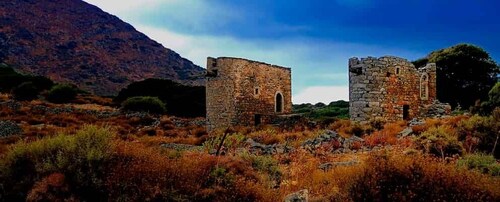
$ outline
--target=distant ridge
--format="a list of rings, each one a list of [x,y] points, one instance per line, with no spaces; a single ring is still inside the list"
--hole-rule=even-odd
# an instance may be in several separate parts
[[[204,80],[200,77],[205,70],[171,50],[152,40],[115,16],[109,14],[94,6],[80,0],[2,0],[0,4],[0,60],[13,66],[16,70],[26,73],[46,76],[58,82],[68,82],[76,85],[83,89],[99,95],[116,95],[118,91],[132,82],[152,78],[159,78],[168,79],[191,85],[204,85]]]

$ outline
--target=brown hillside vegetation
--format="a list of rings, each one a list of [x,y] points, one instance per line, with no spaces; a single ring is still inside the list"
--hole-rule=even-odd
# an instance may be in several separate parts
[[[339,120],[323,128],[299,125],[286,129],[273,126],[263,126],[259,128],[233,128],[222,144],[220,142],[223,133],[206,134],[203,119],[187,119],[142,113],[125,113],[111,106],[111,101],[103,98],[82,96],[78,98],[80,104],[50,104],[43,101],[19,102],[11,101],[6,94],[0,97],[0,122],[10,121],[21,127],[21,133],[0,138],[0,182],[0,198],[10,201],[26,200],[30,201],[57,200],[86,201],[126,201],[149,200],[172,201],[280,201],[290,194],[307,188],[310,200],[327,201],[361,201],[369,199],[376,201],[500,201],[500,167],[497,161],[488,157],[474,156],[476,152],[491,152],[491,147],[483,142],[488,134],[479,134],[478,126],[487,132],[487,127],[496,127],[494,122],[487,122],[493,117],[467,116],[457,116],[441,119],[430,119],[412,127],[414,135],[400,136],[400,131],[408,127],[408,122],[378,123],[359,125],[346,120]],[[222,145],[221,155],[215,155],[218,145]],[[360,135],[364,140],[358,141],[353,135]]]

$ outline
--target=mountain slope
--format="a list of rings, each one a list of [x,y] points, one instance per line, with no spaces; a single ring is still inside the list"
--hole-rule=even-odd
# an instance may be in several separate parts
[[[136,30],[130,25],[92,5],[79,0],[11,0],[7,1],[0,1],[0,60],[12,65],[18,71],[46,76],[58,82],[67,82],[75,84],[81,88],[100,95],[115,95],[122,88],[132,82],[142,80],[146,78],[161,78],[179,81],[184,84],[197,85],[203,85],[202,76],[204,69],[183,58],[178,54],[164,47]]]

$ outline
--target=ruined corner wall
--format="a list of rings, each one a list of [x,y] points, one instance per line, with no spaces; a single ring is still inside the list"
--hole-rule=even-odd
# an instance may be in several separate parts
[[[260,123],[264,124],[271,122],[272,116],[291,113],[292,108],[291,97],[291,69],[287,68],[244,59],[223,57],[219,58],[212,58],[208,57],[207,62],[206,102],[207,112],[207,130],[222,129],[232,126],[252,126]],[[276,109],[277,105],[277,98],[278,94],[282,96],[281,105],[281,109]]]
[[[354,57],[349,60],[349,84],[350,116],[352,121],[367,121],[379,118],[390,121],[409,119],[420,116],[424,108],[433,103],[436,98],[436,65],[433,63],[428,64],[424,67],[416,69],[413,64],[406,60],[398,57],[387,56],[378,58],[371,57],[359,59]]]

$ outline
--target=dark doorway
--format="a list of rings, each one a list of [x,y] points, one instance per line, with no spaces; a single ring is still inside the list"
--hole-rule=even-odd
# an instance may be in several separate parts
[[[277,113],[281,113],[283,110],[283,95],[282,97],[281,93],[277,93],[276,96],[276,111]]]
[[[403,118],[404,120],[408,120],[409,118],[409,107],[410,109],[409,105],[403,105]]]
[[[262,120],[261,119],[261,115],[259,114],[255,114],[254,117],[255,126],[256,126],[260,125]]]

